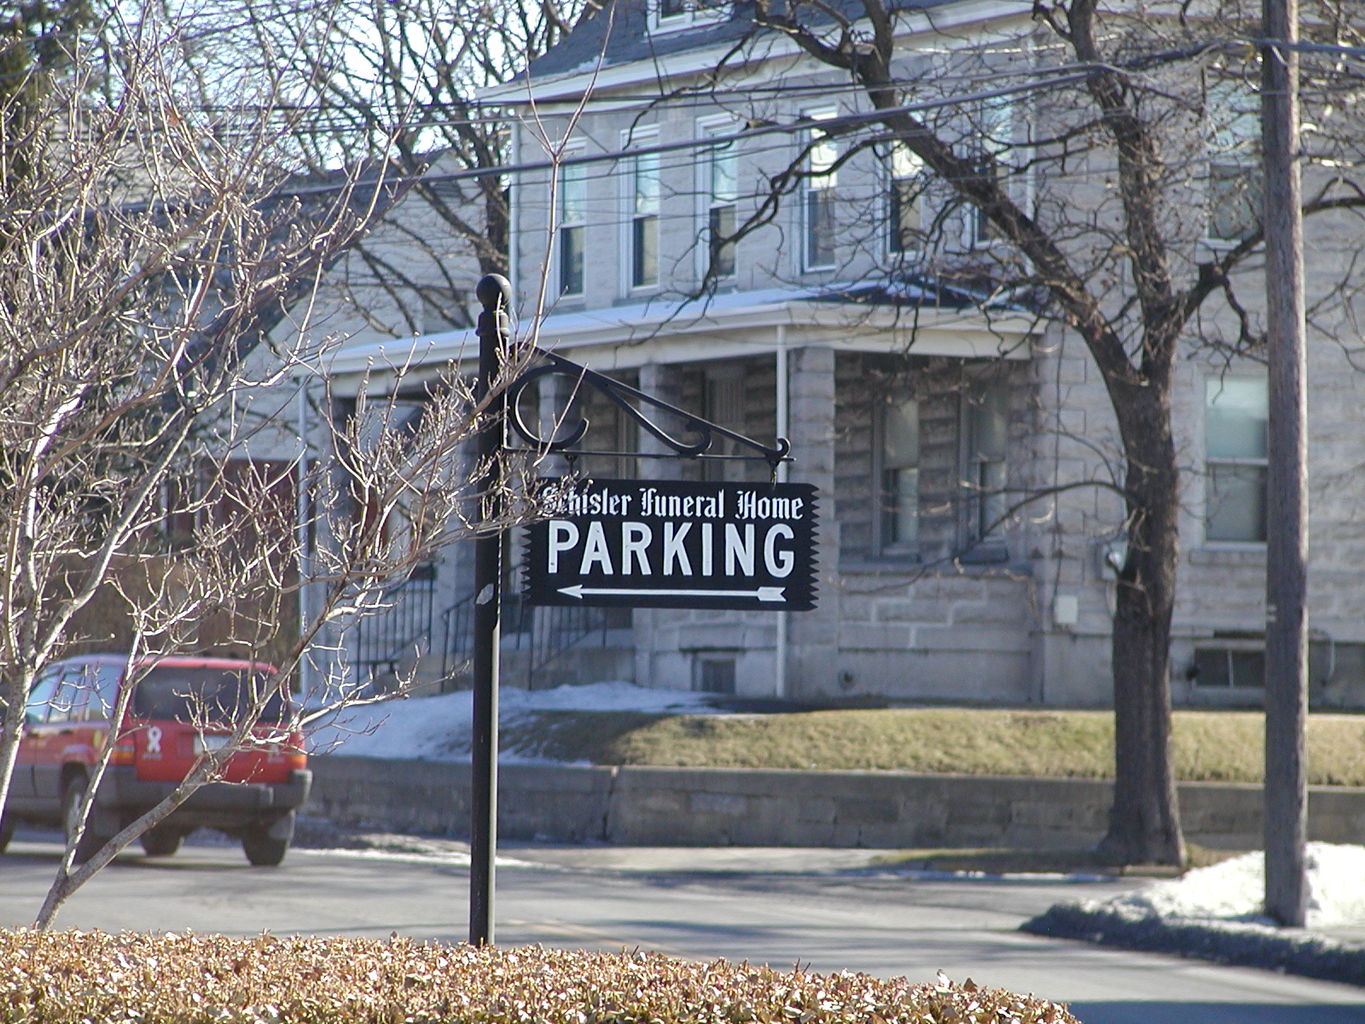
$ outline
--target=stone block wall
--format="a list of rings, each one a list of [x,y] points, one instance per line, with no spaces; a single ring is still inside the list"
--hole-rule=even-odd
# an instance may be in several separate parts
[[[821,772],[653,767],[507,766],[500,769],[499,830],[503,839],[674,846],[981,847],[1083,848],[1095,844],[1104,833],[1113,788],[1107,781],[934,775],[881,772]],[[349,826],[456,836],[468,835],[470,771],[466,764],[326,756],[314,758],[315,784],[309,812]],[[1253,849],[1262,846],[1261,791],[1255,786],[1220,784],[1181,785],[1180,807],[1188,840],[1217,849]],[[1365,789],[1315,787],[1310,794],[1309,838],[1336,843],[1365,842]]]

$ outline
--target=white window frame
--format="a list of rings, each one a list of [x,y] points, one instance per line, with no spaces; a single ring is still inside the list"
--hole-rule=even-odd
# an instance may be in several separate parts
[[[974,157],[982,166],[989,160],[998,163],[1001,158],[1015,147],[1015,129],[1019,119],[1016,113],[1016,101],[1011,97],[990,97],[976,103],[970,129],[975,142],[970,146]],[[992,236],[993,228],[986,219],[984,212],[972,204],[967,204],[963,243],[966,249],[987,248],[997,243]],[[1010,184],[1003,176],[997,175],[997,179],[1008,193]]]
[[[801,178],[800,221],[800,271],[805,272],[816,272],[834,269],[837,265],[837,230],[829,246],[830,252],[828,262],[817,262],[817,253],[812,252],[813,225],[811,215],[811,205],[817,193],[825,194],[829,204],[829,219],[833,228],[834,211],[837,207],[838,171],[834,169],[822,174],[820,169],[832,167],[842,155],[834,139],[826,135],[813,125],[804,135],[803,144],[809,148],[804,161],[807,174]],[[804,117],[815,122],[832,119],[839,115],[835,108],[805,111]]]
[[[555,293],[558,298],[577,299],[586,293],[587,262],[584,256],[578,289],[574,291],[564,290],[567,270],[565,259],[565,241],[570,231],[577,231],[581,253],[586,252],[587,216],[588,166],[584,164],[568,165],[562,163],[553,170],[554,178],[553,188],[554,238],[552,279],[557,287]],[[570,217],[568,189],[568,179],[571,174],[582,181],[581,210],[578,217]],[[563,150],[563,157],[582,156],[582,146]]]
[[[1264,408],[1266,429],[1268,433],[1268,383],[1266,378],[1258,376],[1224,376],[1212,375],[1204,379],[1202,406],[1204,469],[1204,507],[1202,519],[1205,544],[1218,547],[1263,548],[1265,544],[1267,491],[1268,451],[1259,456],[1211,455],[1209,446],[1210,410],[1217,395],[1225,392],[1229,385],[1256,384],[1264,388],[1266,396]],[[1218,497],[1215,493],[1215,472],[1218,468],[1244,474],[1249,470],[1258,471],[1261,478],[1260,537],[1214,537],[1211,530],[1211,511]],[[1263,451],[1268,447],[1268,436],[1262,442]]]
[[[648,22],[650,34],[664,34],[697,26],[716,23],[729,17],[731,6],[730,0],[679,0],[674,4],[676,11],[665,14],[665,7],[669,0],[649,0],[648,11]]]
[[[623,294],[649,293],[657,291],[661,283],[662,165],[660,155],[658,152],[625,157],[622,165],[624,173],[620,174],[622,222],[620,276]],[[654,239],[654,252],[653,281],[639,282],[635,273],[637,256],[636,236],[637,222],[652,218]],[[643,162],[653,166],[655,178],[654,212],[641,214],[637,206],[639,174]],[[621,150],[626,151],[654,146],[658,140],[658,126],[649,126],[621,133]]]
[[[1262,169],[1259,106],[1259,94],[1252,84],[1228,79],[1209,80],[1206,76],[1204,91],[1204,134],[1207,165],[1204,194],[1206,212],[1204,234],[1206,242],[1215,247],[1235,245],[1259,225],[1262,215],[1261,202],[1264,186]],[[1221,216],[1232,222],[1228,211],[1235,203],[1245,207],[1234,216],[1241,218],[1227,233],[1217,229]],[[1227,196],[1218,196],[1220,180],[1226,183]]]
[[[885,155],[881,161],[884,235],[884,254],[891,258],[917,253],[923,248],[921,244],[906,245],[902,237],[901,201],[898,192],[900,182],[912,182],[914,190],[913,203],[913,225],[911,230],[917,233],[923,229],[925,194],[927,180],[922,159],[910,149],[904,141],[892,139],[886,146]]]
[[[698,280],[704,280],[713,263],[715,250],[712,241],[714,230],[713,219],[714,211],[730,208],[732,215],[731,232],[739,224],[739,152],[737,143],[731,142],[721,147],[704,147],[699,150],[696,165],[697,214],[699,226],[696,266]],[[737,123],[727,117],[702,119],[697,122],[697,137],[699,141],[735,133],[738,129]],[[714,170],[718,156],[734,162],[732,196],[727,200],[716,195]],[[716,284],[734,281],[738,273],[737,243],[732,242],[728,245],[732,265],[728,273],[718,274],[712,279]]]

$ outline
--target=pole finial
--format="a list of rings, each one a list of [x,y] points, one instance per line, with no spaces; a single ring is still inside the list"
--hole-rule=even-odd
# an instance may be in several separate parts
[[[494,311],[500,308],[505,311],[510,310],[512,294],[511,285],[508,279],[500,274],[488,274],[481,278],[476,286],[476,296],[485,310]]]

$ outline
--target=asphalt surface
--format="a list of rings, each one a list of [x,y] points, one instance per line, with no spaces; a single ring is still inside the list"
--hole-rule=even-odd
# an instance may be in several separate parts
[[[1060,877],[968,877],[886,871],[876,863],[879,851],[845,850],[637,848],[506,843],[500,851],[496,898],[497,942],[608,950],[644,948],[691,959],[727,958],[828,972],[851,970],[930,981],[940,969],[950,977],[1064,1001],[1087,1024],[1365,1024],[1365,988],[1167,955],[1140,953],[1022,933],[1019,924],[1062,900],[1102,900],[1141,884],[1141,880]],[[367,936],[380,939],[396,934],[460,942],[467,931],[468,857],[466,844],[448,839],[335,833],[308,837],[277,869],[250,868],[235,842],[202,834],[173,858],[149,858],[127,851],[65,906],[55,926],[77,928]],[[0,862],[0,927],[28,924],[61,852],[52,836],[21,834]]]

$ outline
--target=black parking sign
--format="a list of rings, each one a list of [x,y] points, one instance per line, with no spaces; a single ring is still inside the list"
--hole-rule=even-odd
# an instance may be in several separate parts
[[[532,605],[583,605],[671,608],[707,608],[786,611],[809,610],[815,606],[816,491],[812,485],[787,483],[749,484],[603,479],[588,481],[546,481],[542,495],[552,516],[529,527],[525,563],[525,600]]]

